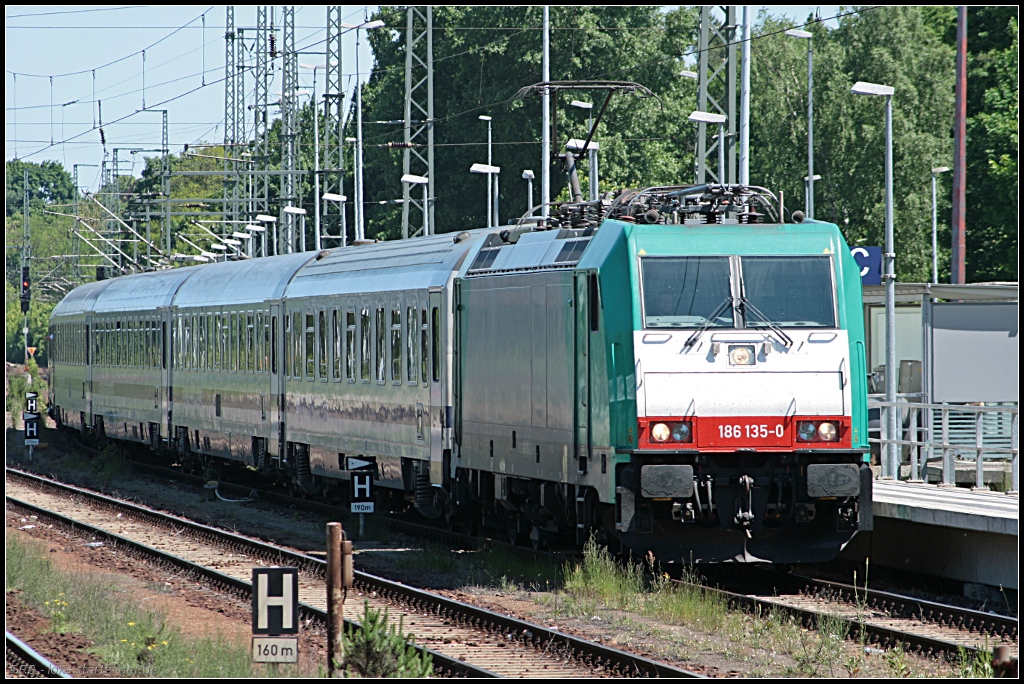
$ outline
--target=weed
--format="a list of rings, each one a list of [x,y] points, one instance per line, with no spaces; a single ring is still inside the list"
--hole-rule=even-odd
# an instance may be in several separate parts
[[[898,678],[905,678],[909,676],[910,672],[910,668],[907,659],[907,655],[903,647],[902,643],[897,643],[895,646],[887,650],[884,657],[887,666],[892,676]]]
[[[345,634],[343,647],[344,661],[342,668],[348,674],[355,674],[361,677],[389,678],[394,677],[410,677],[421,678],[430,676],[433,672],[432,659],[429,654],[421,654],[412,644],[414,636],[403,632],[404,617],[400,617],[398,625],[390,624],[387,608],[383,612],[369,608],[368,602],[364,602],[364,614],[360,629],[352,629]]]
[[[961,678],[992,678],[994,674],[992,663],[993,653],[989,650],[987,641],[984,649],[980,648],[973,652],[969,652],[963,646],[959,647],[953,676]]]

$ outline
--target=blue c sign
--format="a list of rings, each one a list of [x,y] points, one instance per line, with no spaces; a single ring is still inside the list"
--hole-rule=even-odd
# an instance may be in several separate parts
[[[862,285],[880,285],[882,273],[882,248],[875,246],[868,246],[866,247],[857,247],[851,248],[851,253],[855,261],[860,267],[860,274],[862,281]]]

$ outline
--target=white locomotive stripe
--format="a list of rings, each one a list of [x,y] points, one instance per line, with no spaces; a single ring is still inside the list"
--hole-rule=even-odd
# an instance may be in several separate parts
[[[753,373],[646,373],[644,377],[646,388],[646,415],[661,416],[743,416],[844,415],[843,391],[841,374],[837,372],[816,372],[794,373],[779,372]]]

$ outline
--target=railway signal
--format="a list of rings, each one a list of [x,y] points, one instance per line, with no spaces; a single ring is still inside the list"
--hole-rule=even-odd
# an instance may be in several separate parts
[[[21,310],[23,314],[29,312],[31,295],[30,288],[31,284],[30,273],[30,269],[27,265],[22,268],[21,293]]]
[[[298,662],[298,641],[296,636],[285,636],[298,634],[298,568],[252,568],[252,650],[254,662]]]

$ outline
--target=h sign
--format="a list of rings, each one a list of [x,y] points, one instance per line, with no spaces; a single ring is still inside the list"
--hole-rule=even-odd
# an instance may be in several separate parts
[[[252,568],[252,634],[278,635],[298,633],[298,568]]]
[[[351,493],[351,513],[374,513],[373,480],[376,469],[376,460],[372,457],[349,457],[348,464],[351,475],[352,488]]]
[[[36,413],[38,404],[37,403],[38,393],[34,392],[26,392],[26,412],[31,413]]]

